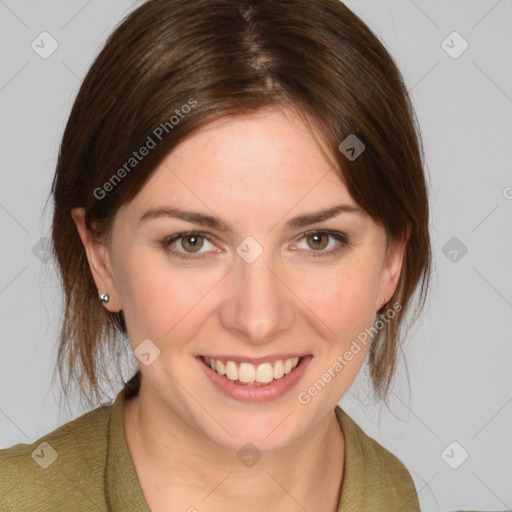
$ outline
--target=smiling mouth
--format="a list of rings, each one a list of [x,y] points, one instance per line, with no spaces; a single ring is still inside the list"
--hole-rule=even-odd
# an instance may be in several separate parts
[[[219,375],[237,384],[249,386],[267,386],[273,382],[278,380],[289,374],[302,363],[304,357],[296,357],[285,359],[279,359],[272,362],[266,362],[256,365],[246,362],[240,362],[210,358],[206,356],[199,357],[205,364]]]

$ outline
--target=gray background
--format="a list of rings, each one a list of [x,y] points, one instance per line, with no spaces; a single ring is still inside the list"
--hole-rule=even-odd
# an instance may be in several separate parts
[[[512,112],[512,1],[353,0],[346,2],[379,35],[396,60],[411,91],[425,142],[432,212],[431,228],[434,256],[434,270],[430,298],[421,323],[408,333],[404,348],[408,372],[401,365],[391,397],[390,408],[371,405],[367,390],[369,383],[363,370],[340,405],[372,436],[401,459],[413,475],[423,510],[512,510],[512,346],[510,333],[512,325],[512,174],[511,170]],[[64,125],[84,74],[108,35],[125,14],[141,3],[124,0],[56,1],[0,0],[0,126],[1,156],[0,221],[2,237],[0,275],[1,348],[0,369],[0,447],[32,441],[85,411],[76,400],[71,410],[58,408],[59,388],[51,385],[62,298],[52,260],[48,260],[44,239],[48,236],[51,217],[51,202],[43,215]],[[58,49],[45,60],[30,46],[44,30],[58,42]],[[446,38],[455,30],[470,46],[459,56],[464,43],[457,35]],[[466,451],[469,457],[460,465]]]

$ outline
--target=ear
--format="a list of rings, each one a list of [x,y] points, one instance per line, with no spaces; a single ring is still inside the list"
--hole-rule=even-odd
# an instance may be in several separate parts
[[[381,279],[379,289],[379,293],[376,299],[376,310],[381,309],[388,302],[395,292],[401,273],[403,260],[407,243],[410,237],[411,231],[411,225],[407,224],[405,235],[402,238],[389,241],[386,253],[384,264],[381,273]],[[384,298],[384,304],[380,303]]]
[[[79,207],[71,209],[71,215],[74,221],[85,250],[91,272],[99,293],[107,292],[110,298],[108,302],[102,304],[108,310],[115,313],[122,309],[115,281],[108,249],[101,241],[98,241],[87,227],[85,221],[85,208]]]

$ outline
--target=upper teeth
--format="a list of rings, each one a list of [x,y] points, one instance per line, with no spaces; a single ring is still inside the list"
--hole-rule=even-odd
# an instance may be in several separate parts
[[[284,360],[277,360],[272,363],[267,362],[257,365],[245,362],[239,363],[232,361],[226,361],[215,359],[211,359],[203,356],[203,360],[215,371],[221,376],[225,376],[230,380],[234,381],[239,380],[240,382],[249,384],[254,383],[270,383],[272,380],[281,378],[292,371],[298,364],[299,358],[295,357]]]

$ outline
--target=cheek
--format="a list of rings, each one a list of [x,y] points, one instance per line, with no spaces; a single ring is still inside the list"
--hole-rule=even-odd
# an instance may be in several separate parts
[[[123,289],[125,296],[125,316],[130,323],[130,334],[137,338],[149,338],[162,342],[171,335],[174,341],[181,338],[177,334],[201,324],[201,315],[205,314],[204,308],[209,301],[205,299],[212,295],[211,290],[220,277],[212,271],[206,273],[181,271],[162,262],[162,258],[152,259],[146,254],[131,258],[126,269],[125,285]]]
[[[377,263],[369,259],[358,259],[331,272],[327,272],[323,275],[316,275],[308,281],[308,286],[303,289],[302,296],[307,297],[306,302],[311,309],[335,334],[337,340],[346,340],[355,336],[366,327],[373,324],[375,316],[375,295],[378,289],[380,275]]]
[[[180,303],[179,298],[179,286],[174,283],[171,287],[169,269],[162,268],[161,263],[156,263],[149,258],[147,254],[143,254],[132,250],[130,254],[127,250],[124,254],[122,265],[117,267],[116,276],[117,286],[123,307],[125,317],[130,336],[135,339],[156,337],[160,335],[166,325],[169,330],[172,317],[179,314]]]

